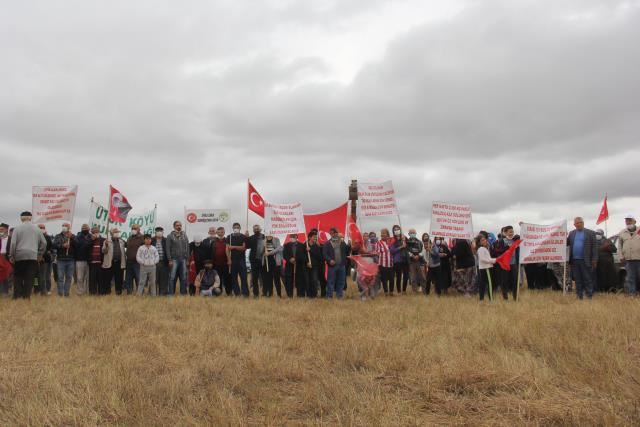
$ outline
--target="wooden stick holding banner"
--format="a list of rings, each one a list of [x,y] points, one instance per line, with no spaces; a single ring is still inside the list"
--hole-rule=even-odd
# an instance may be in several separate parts
[[[485,271],[487,272],[488,282],[489,287],[488,288],[489,300],[492,301],[493,301],[492,289],[493,285],[492,287],[491,269],[486,269]]]
[[[567,262],[565,258],[565,262],[562,264],[564,265],[563,272],[563,282],[562,286],[563,292],[563,296],[566,296],[566,285],[567,267]]]
[[[515,300],[518,301],[519,301],[520,286],[521,277],[520,270],[520,264],[519,259],[517,263],[516,262],[517,274],[517,279],[516,296]]]

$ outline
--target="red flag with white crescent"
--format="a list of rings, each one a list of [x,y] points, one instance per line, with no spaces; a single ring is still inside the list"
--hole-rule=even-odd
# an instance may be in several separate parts
[[[248,209],[255,213],[264,219],[265,211],[265,205],[264,200],[252,184],[251,182],[248,182]]]
[[[112,186],[110,186],[109,218],[112,222],[117,223],[122,223],[126,222],[127,215],[132,208],[125,196]]]

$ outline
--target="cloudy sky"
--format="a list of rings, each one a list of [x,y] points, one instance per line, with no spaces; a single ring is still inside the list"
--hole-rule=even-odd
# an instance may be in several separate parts
[[[345,200],[351,178],[366,182],[394,180],[404,227],[428,228],[432,200],[471,203],[476,230],[520,222],[547,222],[582,214],[592,227],[606,192],[612,216],[608,231],[620,229],[625,212],[640,213],[640,1],[593,0],[539,1],[316,0],[90,1],[0,1],[0,140],[4,196],[0,209],[0,219],[15,225],[18,212],[31,206],[31,185],[79,184],[76,223],[86,221],[90,197],[106,202],[109,183],[120,189],[138,210],[158,204],[160,223],[182,217],[183,207],[228,208],[244,223],[247,177],[251,179],[266,199],[276,202],[302,201],[307,212],[327,211]]]

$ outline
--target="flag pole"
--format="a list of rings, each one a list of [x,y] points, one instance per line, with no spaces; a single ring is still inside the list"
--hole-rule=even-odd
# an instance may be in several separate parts
[[[248,233],[249,227],[249,199],[250,193],[249,195],[250,178],[248,178],[247,181],[247,197],[246,219],[246,230]]]
[[[492,301],[493,301],[492,290],[492,280],[490,272],[490,269],[486,269],[488,279],[489,289],[488,288],[489,300]]]
[[[520,264],[519,259],[517,263],[516,262],[517,272],[517,280],[516,297],[516,301],[519,301],[519,294],[521,277],[520,270]]]
[[[563,282],[562,286],[563,290],[563,296],[567,295],[566,294],[566,284],[567,266],[567,262],[565,258],[565,262],[563,264]]]

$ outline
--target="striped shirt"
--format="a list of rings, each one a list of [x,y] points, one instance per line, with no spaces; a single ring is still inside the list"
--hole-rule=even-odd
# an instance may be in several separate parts
[[[384,240],[379,240],[376,244],[375,250],[378,255],[378,262],[379,266],[389,268],[393,266],[392,257],[388,244]]]

